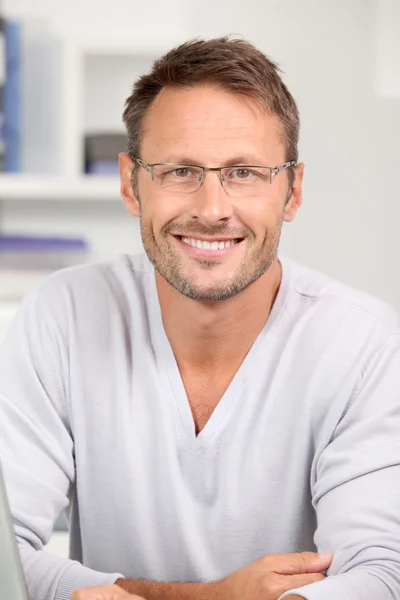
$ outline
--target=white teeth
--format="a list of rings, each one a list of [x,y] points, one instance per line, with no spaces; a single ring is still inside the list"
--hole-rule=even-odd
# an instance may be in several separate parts
[[[217,250],[221,250],[225,248],[229,248],[229,247],[234,245],[238,242],[236,240],[218,241],[209,242],[209,241],[198,240],[191,238],[181,237],[182,241],[187,244],[199,249]]]

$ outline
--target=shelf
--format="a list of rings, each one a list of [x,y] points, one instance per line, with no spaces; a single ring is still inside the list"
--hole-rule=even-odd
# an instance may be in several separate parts
[[[119,178],[106,176],[83,176],[76,178],[67,178],[59,176],[21,175],[1,174],[0,179],[0,201],[28,200],[36,201],[40,200],[57,201],[64,200],[77,201],[82,200],[106,202],[121,201]]]

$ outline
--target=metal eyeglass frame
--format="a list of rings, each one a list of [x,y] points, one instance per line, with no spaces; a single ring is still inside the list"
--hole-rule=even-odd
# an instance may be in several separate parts
[[[227,169],[244,168],[242,169],[261,168],[267,168],[270,172],[270,177],[269,184],[271,184],[274,176],[279,174],[284,170],[297,164],[295,160],[289,161],[277,166],[273,167],[265,165],[230,165],[223,167],[207,167],[200,165],[181,163],[149,163],[137,157],[132,157],[132,160],[137,163],[148,172],[150,173],[153,181],[154,181],[154,168],[157,166],[191,167],[203,170],[200,179],[200,187],[195,191],[198,191],[204,182],[205,178],[205,173],[208,171],[214,171],[219,172],[219,176],[221,184],[223,187],[224,178],[222,174],[223,170]]]

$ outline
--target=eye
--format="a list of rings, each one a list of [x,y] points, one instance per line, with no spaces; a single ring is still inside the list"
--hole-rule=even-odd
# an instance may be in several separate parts
[[[230,181],[237,184],[241,183],[252,184],[257,184],[265,180],[269,180],[269,172],[267,168],[259,167],[250,167],[242,166],[240,167],[232,168],[228,170],[224,180]]]
[[[194,176],[194,174],[193,170],[187,167],[180,167],[175,169],[170,172],[171,174],[172,175],[178,178],[184,179],[185,178],[189,178]]]
[[[237,179],[251,179],[254,174],[253,172],[248,169],[244,168],[238,168],[231,172],[230,177]]]
[[[263,175],[255,169],[251,169],[246,167],[239,167],[227,172],[226,179],[237,183],[241,182],[246,183],[254,182]]]

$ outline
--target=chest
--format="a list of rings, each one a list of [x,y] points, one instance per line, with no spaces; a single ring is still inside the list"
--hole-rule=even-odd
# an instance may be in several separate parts
[[[204,428],[232,381],[238,369],[232,370],[226,373],[217,375],[193,373],[182,374],[182,380],[186,393],[188,401],[195,425],[197,435]]]

